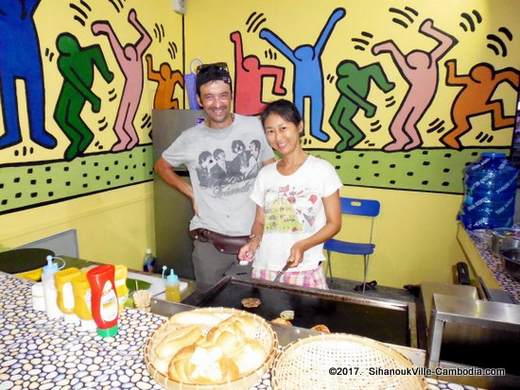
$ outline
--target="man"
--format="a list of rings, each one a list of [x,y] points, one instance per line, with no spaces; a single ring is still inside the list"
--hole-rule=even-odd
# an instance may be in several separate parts
[[[255,205],[249,198],[256,175],[235,175],[229,170],[216,177],[211,177],[216,170],[212,169],[217,162],[214,156],[215,151],[223,151],[223,156],[234,156],[233,147],[238,141],[246,146],[255,140],[260,143],[258,163],[264,165],[274,161],[274,155],[266,140],[260,121],[256,118],[231,113],[230,107],[233,99],[229,72],[225,63],[199,65],[196,78],[197,100],[207,116],[205,122],[184,131],[164,152],[155,165],[155,169],[165,182],[191,199],[195,214],[190,224],[191,235],[194,239],[193,264],[198,286],[207,287],[217,282],[230,267],[237,262],[238,245],[235,250],[219,250],[229,242],[233,242],[235,238],[249,235],[255,212]],[[171,168],[185,164],[190,172],[191,184],[181,179]],[[205,171],[209,176],[199,174]]]

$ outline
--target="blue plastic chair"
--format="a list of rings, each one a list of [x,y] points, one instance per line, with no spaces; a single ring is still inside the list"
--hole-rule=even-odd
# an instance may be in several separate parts
[[[335,252],[352,255],[362,255],[364,259],[364,270],[362,290],[364,295],[365,290],[369,259],[370,255],[375,251],[375,244],[372,242],[375,217],[379,215],[380,211],[380,202],[376,200],[351,198],[341,197],[341,210],[342,214],[349,215],[363,216],[371,218],[369,238],[369,243],[364,243],[350,242],[334,239],[330,239],[324,243],[324,248],[327,252],[329,276],[332,282],[331,252]]]

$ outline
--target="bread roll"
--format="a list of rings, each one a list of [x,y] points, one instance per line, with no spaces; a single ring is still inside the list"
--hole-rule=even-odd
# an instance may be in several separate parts
[[[236,363],[238,367],[240,374],[243,375],[252,371],[260,367],[265,360],[266,356],[266,352],[262,345],[258,341],[251,339],[247,339],[241,344],[240,349],[238,349],[233,356],[233,359]]]
[[[155,349],[155,353],[159,359],[170,359],[181,349],[194,343],[202,337],[203,333],[201,327],[194,325],[175,330],[165,336],[157,345]]]
[[[206,313],[198,311],[185,311],[176,314],[170,318],[169,323],[173,324],[184,325],[199,325],[206,326],[210,327],[215,326],[222,321],[230,317],[230,314],[226,313]]]
[[[217,353],[215,349],[211,350],[197,346],[192,346],[184,348],[177,353],[170,363],[168,371],[168,375],[170,379],[180,382],[192,384],[216,384],[237,379],[239,376],[239,370],[234,361]]]

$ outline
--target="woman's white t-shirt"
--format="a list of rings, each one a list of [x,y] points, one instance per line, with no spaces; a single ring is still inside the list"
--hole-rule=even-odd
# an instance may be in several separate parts
[[[280,271],[287,262],[292,245],[296,242],[311,236],[321,229],[326,224],[326,217],[322,199],[331,195],[343,185],[331,164],[326,161],[313,156],[309,155],[301,166],[293,174],[286,176],[278,172],[276,163],[270,164],[262,168],[256,179],[251,198],[255,203],[264,209],[264,231],[261,243],[256,252],[253,267],[257,269],[267,269],[273,271]],[[323,243],[305,251],[303,261],[290,271],[303,271],[315,269],[324,258],[323,251]]]

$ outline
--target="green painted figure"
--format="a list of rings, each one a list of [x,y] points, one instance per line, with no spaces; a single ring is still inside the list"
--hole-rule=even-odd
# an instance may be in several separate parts
[[[340,94],[337,102],[330,117],[329,122],[341,139],[335,147],[335,152],[340,153],[355,146],[365,138],[365,134],[357,125],[353,120],[359,109],[363,110],[367,118],[371,118],[375,115],[377,107],[366,99],[370,89],[370,80],[372,79],[381,90],[388,92],[394,88],[395,84],[389,81],[379,63],[374,63],[361,68],[353,61],[349,60],[345,60],[338,64],[336,71],[338,76],[336,86]]]
[[[56,105],[54,113],[54,119],[70,141],[64,155],[65,160],[69,161],[85,151],[95,137],[80,116],[87,99],[90,103],[94,113],[100,112],[101,100],[91,90],[94,78],[94,66],[98,69],[105,81],[109,83],[113,80],[114,76],[108,67],[99,45],[94,45],[82,48],[75,36],[69,33],[62,33],[57,37],[56,44],[59,54],[57,65],[64,80]]]

